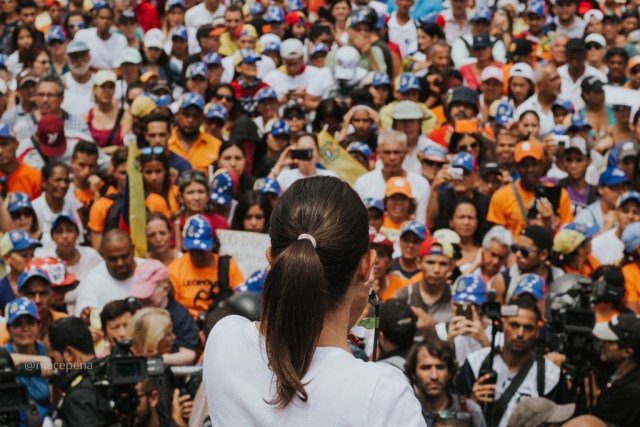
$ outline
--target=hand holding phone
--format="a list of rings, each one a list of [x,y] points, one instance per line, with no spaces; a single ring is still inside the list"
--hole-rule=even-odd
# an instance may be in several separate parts
[[[291,159],[304,161],[308,161],[312,160],[313,156],[313,152],[312,149],[293,149],[290,151],[290,155]]]

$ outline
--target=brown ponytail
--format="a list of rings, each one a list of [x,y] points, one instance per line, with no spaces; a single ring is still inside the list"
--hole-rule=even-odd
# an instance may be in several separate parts
[[[270,228],[272,268],[266,278],[261,321],[266,340],[266,351],[269,364],[276,377],[276,394],[269,403],[283,410],[297,395],[304,403],[309,398],[302,380],[310,365],[326,316],[340,305],[352,281],[359,263],[368,248],[368,217],[367,210],[353,189],[337,178],[317,177],[298,180],[279,199],[272,216]],[[299,234],[310,234],[316,241],[316,249],[310,240],[298,240]]]

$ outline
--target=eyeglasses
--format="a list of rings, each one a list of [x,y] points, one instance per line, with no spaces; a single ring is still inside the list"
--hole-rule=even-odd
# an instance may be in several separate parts
[[[42,98],[55,98],[61,96],[61,94],[59,93],[37,93],[36,96]]]
[[[458,151],[464,151],[468,152],[468,151],[477,149],[479,147],[479,143],[475,142],[472,143],[468,145],[459,145],[458,147]]]
[[[594,43],[590,43],[586,45],[586,49],[589,50],[593,50],[593,49],[597,50],[602,49],[602,48],[603,47],[598,44]]]
[[[217,94],[213,96],[217,99],[224,100],[230,102],[234,101],[235,98],[231,95],[221,95]]]
[[[442,411],[438,414],[438,418],[444,420],[456,419],[459,420],[470,420],[471,418],[470,414],[466,412],[462,412],[453,410],[447,410],[449,409]]]
[[[73,29],[76,28],[80,29],[85,28],[85,24],[83,23],[78,23],[76,24],[68,24],[69,27]]]
[[[518,245],[512,244],[510,248],[511,248],[511,251],[515,254],[519,252],[520,252],[523,257],[527,259],[530,254],[531,253],[537,253],[541,251],[538,249],[532,249],[523,247]]]
[[[304,115],[302,114],[290,113],[284,118],[287,120],[300,120],[304,119]]]
[[[632,110],[630,106],[620,105],[614,105],[613,104],[612,109],[614,112],[620,112]]]
[[[156,147],[144,147],[140,149],[140,153],[144,156],[148,156],[152,154],[156,155],[160,155],[164,153],[164,147],[158,146],[154,146]]]
[[[29,209],[20,209],[18,210],[10,213],[11,217],[15,219],[17,219],[23,217],[30,217],[33,215],[33,211]]]

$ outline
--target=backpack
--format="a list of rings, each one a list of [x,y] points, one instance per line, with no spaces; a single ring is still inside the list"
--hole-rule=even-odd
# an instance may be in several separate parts
[[[218,257],[218,280],[210,286],[208,293],[202,290],[198,292],[194,298],[194,306],[196,305],[196,301],[201,300],[210,300],[212,301],[207,311],[210,311],[214,309],[223,301],[235,294],[229,285],[229,271],[231,256],[227,255],[222,255]],[[213,293],[216,286],[218,289],[218,293]]]
[[[113,202],[107,211],[104,224],[103,234],[111,230],[119,228],[122,209],[124,200],[122,194],[117,194],[113,195],[104,196],[113,200]]]

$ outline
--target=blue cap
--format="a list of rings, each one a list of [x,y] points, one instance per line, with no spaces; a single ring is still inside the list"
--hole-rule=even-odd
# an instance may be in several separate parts
[[[186,75],[187,79],[191,79],[197,76],[201,76],[206,79],[208,75],[207,67],[204,62],[195,62],[188,66],[186,71]]]
[[[192,106],[195,106],[202,110],[204,109],[204,101],[201,95],[196,93],[188,92],[183,94],[180,106],[180,109],[185,109]]]
[[[33,208],[29,197],[27,194],[20,192],[14,192],[7,195],[7,204],[8,202],[7,208],[10,213],[12,213],[22,209],[29,209],[33,210]]]
[[[556,135],[566,135],[568,130],[567,127],[560,125],[555,125],[549,133],[549,134]]]
[[[503,101],[498,104],[496,111],[495,120],[498,125],[505,125],[513,121],[515,113],[513,106],[508,102]]]
[[[431,161],[444,163],[447,160],[448,150],[438,144],[434,143],[430,143],[424,147],[420,153],[423,159],[431,160]]]
[[[402,93],[406,92],[410,90],[421,90],[418,78],[414,75],[409,73],[402,73],[399,78],[399,86],[397,90]]]
[[[286,0],[286,3],[287,11],[291,12],[292,11],[301,11],[303,10],[303,6],[301,0]]]
[[[372,209],[376,209],[383,213],[384,213],[385,210],[383,201],[378,199],[373,198],[369,197],[371,198],[365,198],[363,201],[367,210]]]
[[[205,106],[204,110],[204,114],[205,118],[211,120],[216,118],[221,120],[226,123],[228,117],[226,109],[221,105],[217,103],[210,102]]]
[[[614,186],[623,183],[629,183],[629,181],[624,171],[623,171],[617,167],[609,167],[601,174],[599,178],[598,185]]]
[[[640,222],[634,222],[627,226],[624,230],[622,234],[622,240],[625,246],[625,250],[629,253],[634,252],[640,245]]]
[[[472,17],[471,22],[476,22],[481,20],[485,20],[490,23],[492,16],[491,11],[488,7],[484,6],[480,6],[477,10],[474,16]]]
[[[8,325],[11,326],[15,320],[19,317],[23,315],[27,315],[39,321],[40,319],[36,304],[30,299],[23,297],[19,297],[12,301],[6,306],[5,311],[6,316]]]
[[[201,215],[194,215],[187,219],[183,233],[183,241],[182,246],[184,250],[192,250],[211,251],[213,244],[213,232],[209,221]]]
[[[290,133],[290,128],[287,121],[280,119],[278,119],[273,123],[271,128],[270,133],[274,137],[282,135],[290,136],[291,132]]]
[[[433,11],[426,14],[426,15],[419,19],[419,22],[424,23],[436,23],[438,17],[440,13],[439,11]]]
[[[261,56],[251,49],[244,48],[239,50],[240,59],[239,63],[252,64],[262,59]]]
[[[284,13],[281,7],[276,5],[271,5],[267,7],[267,8],[263,17],[264,20],[269,23],[285,23],[285,18]]]
[[[362,23],[366,23],[370,28],[372,23],[369,14],[370,8],[366,7],[358,7],[351,12],[350,17],[350,27],[354,27]]]
[[[528,274],[524,274],[518,278],[514,292],[513,296],[518,296],[524,293],[527,293],[533,295],[537,301],[541,300],[544,296],[545,283],[543,278],[536,274],[530,273]]]
[[[590,128],[592,127],[588,122],[585,115],[579,112],[574,112],[571,116],[571,124],[567,130],[571,132],[576,132],[583,128]]]
[[[533,0],[529,5],[526,10],[527,15],[528,14],[535,14],[542,17],[545,17],[545,8],[544,3],[543,1],[539,1]]]
[[[255,182],[253,189],[260,192],[265,193],[269,193],[274,194],[278,197],[281,193],[281,189],[279,183],[273,178],[268,177],[258,178]]]
[[[17,287],[18,291],[19,291],[34,278],[39,278],[44,279],[47,283],[51,284],[51,280],[49,276],[45,271],[35,267],[33,267],[28,270],[24,271],[18,278]]]
[[[179,26],[174,27],[171,32],[171,38],[177,37],[185,41],[189,40],[188,39],[188,32],[185,26],[181,25],[177,25]]]
[[[422,242],[426,236],[426,227],[421,223],[417,221],[407,221],[402,224],[401,231],[400,235],[401,237],[408,233],[412,233],[418,237]]]
[[[54,25],[50,27],[47,33],[47,44],[49,44],[54,41],[57,41],[64,42],[66,39],[63,29],[59,26]]]
[[[574,109],[573,105],[570,101],[558,98],[553,102],[552,109],[557,107],[573,113]]]
[[[158,108],[161,108],[171,103],[172,100],[170,95],[166,94],[163,95],[147,94],[156,104]]]
[[[317,43],[312,49],[310,53],[310,58],[319,53],[323,53],[326,54],[329,52],[329,48],[323,43]]]
[[[492,46],[491,37],[487,34],[479,34],[475,36],[474,35],[473,40],[472,49],[487,48]]]
[[[77,222],[71,213],[63,211],[55,215],[51,222],[51,229],[53,229],[62,221],[66,221],[70,223],[75,226],[78,231],[79,229]]]
[[[214,176],[212,184],[212,189],[210,198],[213,203],[225,206],[229,205],[233,199],[234,187],[234,181],[232,175],[227,170],[221,169]]]
[[[347,150],[349,153],[359,153],[363,155],[366,159],[370,159],[372,154],[370,147],[366,144],[362,142],[352,142],[352,143],[348,145]]]
[[[377,70],[377,71],[372,72],[371,81],[371,85],[374,87],[378,87],[384,85],[391,85],[391,81],[389,76],[385,73],[381,71]]]
[[[572,222],[562,226],[562,229],[576,231],[585,236],[585,239],[589,239],[593,237],[599,230],[599,226],[587,226],[587,225],[575,222]]]
[[[269,87],[264,87],[258,91],[255,96],[257,102],[260,102],[266,99],[278,99],[277,94],[273,88]]]
[[[275,52],[279,53],[280,51],[281,45],[281,41],[279,40],[274,39],[272,40],[268,40],[263,43],[263,53]]]
[[[166,4],[166,11],[169,11],[175,7],[180,7],[184,10],[186,10],[186,8],[185,4],[183,0],[168,0]]]
[[[207,65],[207,66],[212,65],[222,65],[222,60],[219,54],[217,53],[208,53],[203,59],[203,63]]]
[[[32,238],[27,232],[20,230],[13,230],[8,233],[8,238],[11,244],[13,251],[18,251],[30,248],[42,247],[42,244],[38,241]]]
[[[266,279],[267,271],[266,269],[255,271],[247,280],[239,285],[235,289],[236,293],[245,292],[251,292],[255,293],[262,294],[265,280]]]
[[[621,207],[625,204],[630,201],[634,201],[639,204],[640,204],[640,193],[639,193],[635,191],[630,191],[623,193],[619,198],[617,204],[617,208]]]
[[[486,286],[484,280],[478,275],[470,274],[459,276],[454,283],[452,300],[454,303],[465,302],[480,305],[486,301]]]
[[[96,11],[98,11],[102,9],[108,8],[110,9],[111,7],[109,3],[101,0],[98,0],[94,2],[91,10]]]
[[[15,137],[12,132],[10,126],[4,123],[0,123],[0,138],[8,138],[15,139]]]
[[[254,1],[251,5],[249,11],[250,15],[254,16],[265,12],[265,9],[261,2],[262,1]]]
[[[458,167],[462,168],[468,172],[475,172],[478,168],[477,163],[474,157],[470,153],[466,152],[461,152],[456,154],[455,154],[451,162],[451,167]]]

